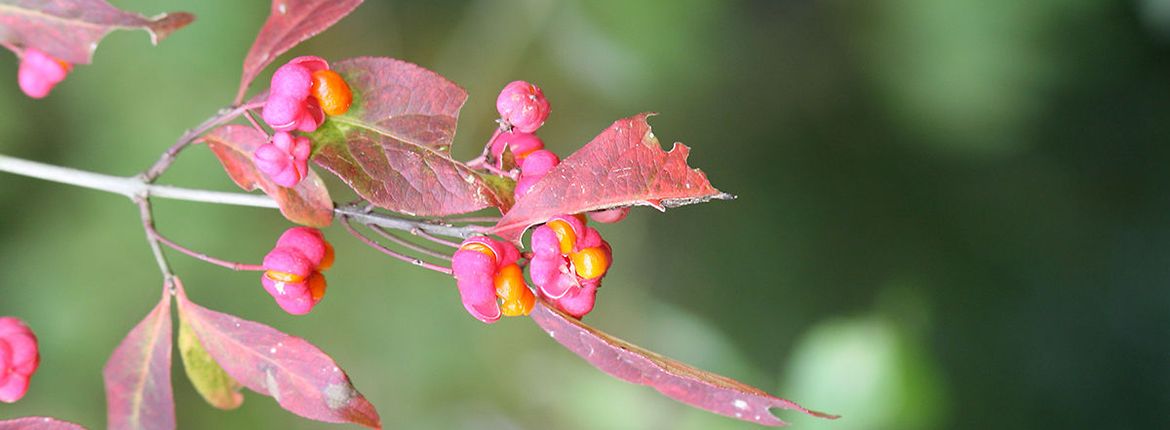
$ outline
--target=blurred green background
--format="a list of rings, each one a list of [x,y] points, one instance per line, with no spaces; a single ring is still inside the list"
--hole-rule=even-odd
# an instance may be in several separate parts
[[[1170,0],[626,1],[485,1],[373,2],[293,52],[335,59],[362,55],[395,56],[435,70],[468,89],[455,155],[471,159],[491,131],[496,91],[515,78],[539,83],[553,104],[553,114],[540,134],[552,149],[566,155],[620,117],[655,110],[654,131],[664,142],[683,141],[693,147],[691,162],[738,199],[659,213],[638,208],[624,224],[602,227],[618,258],[588,322],[635,343],[844,418],[831,422],[780,412],[799,429],[873,429],[1082,427],[1149,428],[1170,426],[1170,86]],[[380,412],[387,428],[746,429],[754,426],[677,404],[653,391],[606,377],[560,347],[524,318],[484,326],[463,312],[451,279],[401,264],[364,247],[335,227],[326,232],[338,248],[328,296],[310,316],[281,314],[251,273],[233,273],[174,254],[171,260],[197,302],[307,338],[333,355]],[[105,424],[101,366],[120,339],[155,303],[161,283],[132,205],[118,196],[0,174],[0,295],[0,314],[23,317],[41,338],[43,362],[24,401],[0,407],[0,417],[51,415],[101,429]],[[0,57],[0,153],[123,176],[141,171],[184,130],[231,101],[244,54],[268,12],[268,2],[124,0],[114,5],[146,13],[187,9],[199,19],[154,49],[140,32],[116,32],[45,101],[29,100],[17,90],[13,56]],[[287,224],[274,211],[159,201],[156,215],[162,232],[193,248],[230,259],[257,262]],[[269,398],[249,393],[242,409],[223,413],[202,402],[176,366],[174,379],[179,423],[184,428],[334,428],[286,414]],[[207,149],[198,146],[185,153],[164,183],[234,190]]]

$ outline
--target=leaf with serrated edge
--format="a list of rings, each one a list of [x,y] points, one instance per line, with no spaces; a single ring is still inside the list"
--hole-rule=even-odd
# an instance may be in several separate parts
[[[771,408],[791,409],[816,417],[834,419],[838,416],[810,410],[790,401],[770,395],[762,390],[723,376],[703,371],[644,349],[607,334],[557,310],[542,301],[536,305],[530,316],[541,328],[563,346],[606,373],[628,382],[652,387],[668,397],[697,408],[746,421],[769,426],[782,426],[787,424],[770,413]]]
[[[373,428],[380,428],[380,419],[374,407],[353,386],[348,377],[329,356],[305,340],[276,330],[268,326],[204,308],[189,301],[181,284],[176,283],[178,307],[182,319],[187,322],[199,341],[225,372],[250,390],[273,397],[281,407],[302,417],[325,422],[357,424]]]
[[[616,122],[586,145],[566,158],[530,189],[499,221],[492,232],[508,240],[517,241],[527,228],[561,214],[573,214],[625,206],[642,205],[663,209],[719,199],[733,199],[732,195],[720,191],[712,186],[702,171],[690,167],[687,163],[690,148],[678,142],[670,151],[663,151],[659,142],[652,132],[647,120],[649,113],[643,113]]]
[[[360,195],[375,205],[392,211],[419,216],[443,216],[471,212],[490,206],[506,208],[511,204],[511,180],[491,180],[450,157],[449,152],[460,110],[467,96],[465,91],[437,74],[416,65],[393,59],[364,57],[339,61],[332,67],[346,80],[354,94],[354,103],[346,114],[329,118],[311,137],[320,149],[313,161],[335,174]]]
[[[119,29],[141,29],[149,32],[152,43],[156,44],[173,32],[191,23],[194,19],[193,15],[183,12],[164,14],[148,18],[138,14],[119,10],[104,0],[11,0],[0,2],[0,43],[20,49],[30,47],[40,50],[58,59],[75,64],[89,64],[99,43],[109,32]]]
[[[0,421],[0,430],[85,430],[85,427],[77,424],[48,417],[22,417],[22,418]]]
[[[171,296],[165,288],[162,298],[151,312],[129,332],[112,354],[103,369],[108,413],[108,428],[116,430],[127,429],[175,429],[174,403],[170,372],[171,368],[172,334],[170,307]]]
[[[229,410],[237,408],[243,403],[243,395],[239,392],[242,386],[225,372],[205,350],[186,322],[180,317],[178,341],[179,349],[187,376],[198,393],[212,406],[220,409]]]
[[[362,0],[273,0],[270,14],[245,58],[242,77],[236,100],[241,102],[249,85],[262,70],[279,56],[304,41],[325,30],[349,14],[362,3]]]
[[[232,124],[220,127],[211,131],[201,138],[215,154],[228,174],[238,186],[247,191],[259,188],[276,201],[283,215],[292,222],[315,227],[325,227],[332,223],[333,203],[326,187],[321,178],[310,169],[309,174],[294,187],[288,188],[277,185],[256,168],[252,160],[252,153],[260,146],[267,142],[267,138],[264,134],[249,126]]]

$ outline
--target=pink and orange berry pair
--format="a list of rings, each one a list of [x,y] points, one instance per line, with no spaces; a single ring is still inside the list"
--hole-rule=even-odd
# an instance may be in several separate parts
[[[524,281],[522,271],[517,263],[520,255],[516,247],[510,243],[500,241],[484,236],[476,236],[463,242],[452,258],[452,268],[464,307],[472,316],[486,323],[496,322],[501,316],[514,316],[527,315],[532,309],[535,303],[535,297]]]
[[[331,267],[334,259],[334,250],[330,243],[326,241],[319,230],[306,227],[297,227],[286,230],[280,237],[275,246],[263,259],[264,272],[261,277],[262,285],[282,309],[293,315],[307,314],[324,296],[327,284],[322,272]]]
[[[73,67],[70,63],[54,58],[43,52],[34,48],[25,48],[21,56],[21,60],[18,70],[18,84],[22,91],[31,98],[38,99],[46,97],[57,84],[64,80]]]
[[[11,403],[16,401],[23,397],[28,390],[31,376],[36,371],[39,364],[39,355],[37,339],[31,330],[19,319],[12,317],[0,317],[0,402]]]
[[[561,310],[577,318],[581,318],[593,309],[597,291],[611,264],[612,253],[608,244],[595,229],[587,227],[581,216],[557,216],[534,231],[531,243],[533,253],[528,263],[529,271],[536,292],[525,282],[522,270],[517,262],[521,254],[513,244],[482,236],[474,237],[464,241],[452,259],[452,269],[465,309],[474,317],[486,323],[496,322],[501,316],[529,315],[535,304],[537,294]]]
[[[264,173],[276,184],[285,187],[294,187],[308,174],[308,161],[313,148],[308,138],[291,134],[296,131],[313,132],[324,122],[326,115],[334,116],[346,113],[352,104],[353,94],[347,83],[336,71],[330,70],[328,63],[320,57],[305,56],[296,58],[276,70],[271,79],[269,94],[261,115],[264,120],[275,132],[271,141],[257,149],[253,154],[253,159],[258,169]]]

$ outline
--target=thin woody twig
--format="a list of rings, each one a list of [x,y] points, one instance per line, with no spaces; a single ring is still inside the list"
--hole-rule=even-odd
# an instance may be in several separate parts
[[[418,252],[437,258],[447,260],[451,260],[451,255],[445,254],[413,243],[398,236],[393,234],[381,227],[375,226],[371,226],[371,230],[383,237],[399,245]]]
[[[349,217],[343,216],[342,221],[343,225],[349,233],[367,245],[387,255],[399,260],[424,268],[448,275],[453,273],[451,268],[441,266],[426,262],[418,258],[402,254],[387,248],[362,234],[353,227],[352,221]]]

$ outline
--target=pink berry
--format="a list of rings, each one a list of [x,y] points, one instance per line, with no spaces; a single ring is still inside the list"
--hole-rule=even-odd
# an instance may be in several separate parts
[[[316,99],[310,97],[305,100],[303,113],[296,126],[296,130],[303,132],[310,133],[316,130],[325,120],[325,116]]]
[[[529,271],[533,284],[539,288],[541,296],[551,299],[557,299],[564,296],[576,283],[572,276],[567,273],[567,261],[565,257],[559,254],[538,254],[533,257],[529,263]]]
[[[496,271],[496,265],[494,260],[491,256],[475,250],[461,249],[455,253],[452,259],[452,272],[456,279],[462,302],[466,310],[474,317],[485,323],[492,323],[500,318],[501,313],[496,299],[493,282]]]
[[[569,293],[562,297],[554,301],[554,305],[559,309],[579,319],[591,312],[595,304],[597,289],[600,285],[599,281],[595,279],[582,282],[580,287],[571,289]]]
[[[497,99],[496,105],[502,119],[505,124],[520,132],[531,133],[537,130],[546,120],[550,111],[550,104],[539,87],[524,81],[514,81],[504,87]]]
[[[291,279],[290,282],[299,282],[298,279],[307,279],[314,270],[315,266],[312,261],[300,251],[291,247],[277,246],[266,255],[263,260],[263,267],[270,272],[278,272],[289,276],[277,275],[274,274],[273,278],[280,278]]]
[[[54,86],[64,80],[70,68],[69,64],[55,59],[41,51],[33,48],[28,48],[24,50],[18,70],[18,83],[23,92],[30,97],[37,99],[47,96]]]
[[[298,184],[308,173],[308,159],[311,154],[312,149],[310,140],[302,136],[293,136],[285,132],[277,132],[273,137],[272,142],[261,146],[253,154],[253,161],[257,168],[276,184],[285,187],[292,187]]]
[[[559,158],[553,152],[541,149],[533,152],[529,154],[521,165],[521,176],[516,185],[514,192],[516,201],[526,195],[531,188],[560,162]]]
[[[23,397],[28,390],[30,378],[39,365],[39,355],[37,339],[30,329],[19,319],[12,317],[0,317],[0,402],[11,403],[16,401]]]
[[[511,243],[500,241],[484,236],[477,236],[465,240],[452,258],[452,273],[455,278],[460,292],[461,300],[466,310],[474,317],[485,323],[493,323],[501,317],[502,311],[497,300],[496,275],[507,266],[514,265],[520,256],[519,250]]]
[[[276,248],[282,248],[284,247],[296,249],[311,262],[314,267],[320,266],[325,258],[327,251],[327,245],[321,232],[315,228],[305,227],[295,227],[287,230],[280,236],[276,243]]]
[[[498,133],[493,139],[490,146],[490,152],[497,161],[495,166],[502,169],[503,155],[506,147],[511,152],[517,165],[520,165],[527,156],[535,151],[543,149],[544,145],[541,139],[534,134],[512,130]]]
[[[283,96],[298,100],[304,100],[309,96],[310,88],[312,82],[311,73],[308,68],[298,64],[289,63],[282,66],[275,71],[271,79],[270,94]]]
[[[261,116],[267,124],[277,131],[291,131],[297,128],[302,117],[305,113],[305,107],[304,100],[281,94],[272,94],[266,101],[262,111]]]
[[[287,282],[277,281],[272,279],[266,275],[262,275],[261,280],[265,289],[274,299],[280,308],[290,314],[295,315],[303,315],[309,313],[315,304],[310,293],[307,281],[295,282]]]

